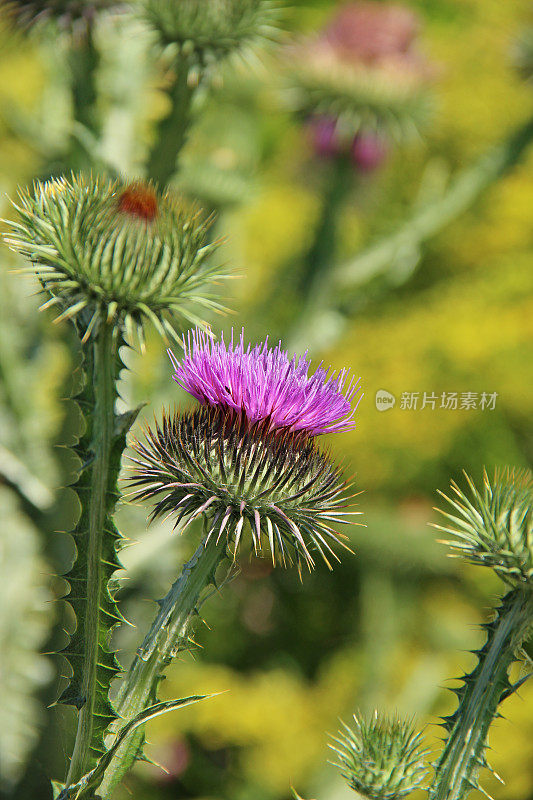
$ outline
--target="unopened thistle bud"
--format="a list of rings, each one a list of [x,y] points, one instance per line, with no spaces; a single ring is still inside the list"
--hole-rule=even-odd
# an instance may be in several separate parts
[[[143,320],[150,319],[162,335],[177,338],[173,324],[175,316],[198,323],[198,308],[217,308],[217,302],[210,292],[212,280],[222,277],[220,267],[209,264],[209,257],[218,244],[208,242],[208,221],[196,209],[167,193],[160,194],[149,184],[127,184],[117,181],[73,176],[71,180],[63,178],[35,184],[32,191],[22,193],[15,207],[19,213],[19,221],[10,223],[12,232],[7,240],[11,247],[30,259],[32,266],[25,271],[36,274],[48,298],[43,307],[55,305],[61,310],[58,319],[75,318],[86,341],[103,321],[113,322],[119,329],[123,327],[130,339],[135,329],[143,342]]]
[[[175,44],[189,56],[192,62],[204,66],[233,54],[245,55],[249,48],[262,42],[270,40],[275,36],[276,4],[270,0],[179,0],[143,0],[142,5],[146,19],[155,28],[164,44]]]
[[[433,526],[452,535],[455,539],[443,543],[452,547],[456,554],[474,564],[493,568],[502,579],[514,587],[533,586],[533,479],[530,470],[516,471],[508,470],[496,473],[492,482],[484,472],[482,491],[478,490],[470,478],[466,476],[470,493],[465,493],[453,482],[451,496],[442,495],[452,508],[451,512],[439,510],[447,520],[447,524]]]
[[[354,728],[343,724],[343,728],[333,739],[334,744],[330,745],[339,760],[336,764],[351,788],[369,800],[398,800],[408,795],[424,782],[428,769],[425,759],[428,751],[423,749],[421,733],[416,733],[411,723],[393,718],[378,716],[376,711],[373,716],[367,720],[354,716]]]
[[[331,379],[323,369],[308,377],[306,359],[290,360],[280,348],[268,349],[266,344],[245,348],[242,336],[236,347],[213,343],[196,330],[180,365],[174,358],[175,379],[199,400],[202,406],[192,413],[164,416],[162,423],[147,431],[144,441],[133,443],[136,454],[132,481],[137,499],[158,498],[152,517],[171,514],[188,523],[204,513],[208,521],[208,540],[227,536],[236,552],[243,533],[248,530],[258,554],[266,544],[274,562],[294,559],[312,568],[316,552],[329,564],[329,557],[337,558],[331,546],[345,538],[331,527],[331,523],[343,523],[354,512],[346,512],[346,486],[337,467],[316,445],[312,436],[330,430],[343,430],[352,425],[349,399],[355,392],[354,384],[342,395],[344,376]]]

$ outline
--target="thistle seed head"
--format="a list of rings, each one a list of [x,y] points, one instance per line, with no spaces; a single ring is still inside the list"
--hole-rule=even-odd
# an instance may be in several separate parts
[[[270,428],[285,428],[292,431],[303,431],[310,435],[349,430],[355,426],[351,401],[361,399],[359,381],[348,380],[348,372],[344,369],[338,376],[321,366],[309,376],[310,361],[306,357],[288,356],[279,343],[275,348],[268,348],[268,340],[253,347],[245,344],[243,331],[238,342],[234,342],[233,333],[228,345],[221,336],[220,343],[204,332],[196,329],[183,341],[184,355],[180,363],[169,350],[174,369],[174,380],[201,403],[244,415],[250,423],[263,422]]]
[[[16,207],[20,220],[10,223],[12,233],[6,238],[11,247],[28,258],[32,265],[26,271],[36,275],[49,299],[43,306],[57,305],[61,312],[58,319],[75,318],[85,340],[104,322],[114,322],[117,329],[124,328],[130,342],[136,329],[142,346],[144,321],[149,318],[166,340],[170,336],[178,341],[173,322],[177,316],[194,324],[203,324],[198,311],[219,307],[210,290],[214,279],[223,277],[221,267],[209,265],[209,257],[218,244],[208,242],[207,229],[209,221],[196,209],[167,193],[160,194],[151,185],[135,184],[74,175],[69,181],[65,178],[35,183],[32,190],[22,193]]]
[[[300,569],[302,563],[311,568],[317,552],[330,567],[329,557],[338,558],[331,547],[346,538],[331,528],[331,523],[345,523],[351,514],[344,509],[348,499],[345,495],[346,486],[338,470],[307,435],[285,429],[271,429],[265,420],[252,425],[245,416],[219,407],[200,406],[192,412],[163,416],[162,422],[147,430],[142,441],[134,441],[133,475],[131,482],[134,497],[140,500],[155,499],[152,518],[168,515],[176,517],[176,526],[185,519],[186,526],[203,513],[207,519],[208,538],[216,540],[226,536],[236,554],[242,535],[247,531],[251,534],[255,553],[261,552],[266,544],[274,563],[295,561]]]
[[[338,758],[337,766],[352,789],[370,800],[398,800],[409,794],[422,784],[426,777],[428,770],[425,758],[429,751],[423,749],[421,733],[415,733],[412,723],[391,717],[379,716],[376,711],[373,716],[366,720],[354,715],[355,727],[350,727],[344,724],[330,746]]]
[[[472,480],[466,475],[469,491],[464,493],[454,481],[451,485],[452,496],[441,494],[452,508],[451,512],[438,509],[448,522],[444,525],[433,525],[438,529],[454,536],[454,540],[443,542],[452,547],[455,553],[473,564],[491,567],[504,581],[513,586],[533,586],[533,477],[529,470],[496,471],[492,482],[485,471],[481,491],[477,489]]]
[[[190,57],[192,63],[203,67],[233,54],[244,56],[254,46],[273,39],[276,35],[277,3],[270,0],[178,0],[141,0],[144,14],[149,23],[155,28],[164,44],[175,44]]]

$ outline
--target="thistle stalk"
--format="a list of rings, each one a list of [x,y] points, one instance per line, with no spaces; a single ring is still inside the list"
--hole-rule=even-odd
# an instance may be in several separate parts
[[[196,87],[190,83],[189,78],[190,67],[188,57],[180,52],[175,63],[175,76],[172,84],[168,91],[169,98],[171,105],[169,112],[159,121],[156,138],[148,159],[147,170],[147,176],[163,188],[169,182],[176,170],[177,159],[186,140],[190,122],[191,103]]]
[[[81,664],[78,675],[81,708],[79,712],[77,732],[67,780],[68,784],[77,782],[90,768],[98,699],[98,668],[102,666],[100,648],[105,640],[109,626],[106,604],[108,593],[108,576],[105,572],[104,538],[108,535],[106,524],[114,502],[110,480],[110,471],[115,433],[115,416],[116,382],[118,378],[118,342],[115,327],[107,324],[102,326],[94,340],[88,344],[90,370],[87,376],[88,384],[92,384],[94,403],[93,408],[84,408],[90,428],[91,443],[89,447],[92,457],[89,476],[85,482],[87,497],[81,499],[85,504],[77,531],[86,539],[83,545],[85,558],[77,560],[77,566],[87,573],[78,579],[76,565],[71,576],[72,602],[77,613],[77,633],[73,635]],[[83,587],[81,596],[77,590],[79,581]],[[86,609],[82,611],[77,606],[84,603]]]
[[[159,603],[160,609],[150,629],[132,662],[119,692],[116,704],[122,725],[129,722],[145,709],[156,702],[157,687],[163,675],[163,671],[187,640],[187,628],[196,611],[201,596],[206,587],[215,582],[215,572],[225,555],[227,543],[225,536],[217,542],[204,540],[192,557],[184,566],[180,575],[164,598]],[[137,758],[142,747],[144,733],[142,729],[136,729],[120,746],[105,773],[105,778],[99,789],[101,795],[106,798],[118,784]]]
[[[429,793],[429,800],[463,800],[472,789],[479,788],[477,774],[480,768],[486,765],[484,751],[490,725],[497,714],[498,705],[513,689],[508,680],[508,670],[516,658],[518,650],[528,635],[533,621],[533,593],[529,587],[510,590],[503,599],[494,621],[486,626],[487,640],[482,649],[477,653],[478,663],[472,672],[463,679],[464,685],[457,690],[459,705],[454,714],[446,720],[445,724],[449,734],[445,747],[435,768],[435,777]]]

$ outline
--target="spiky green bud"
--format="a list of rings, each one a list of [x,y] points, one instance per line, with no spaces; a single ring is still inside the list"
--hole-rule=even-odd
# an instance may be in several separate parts
[[[482,491],[478,490],[467,474],[466,478],[470,492],[464,493],[454,481],[451,485],[453,496],[441,494],[453,509],[453,513],[438,509],[448,521],[448,525],[434,525],[439,529],[454,536],[454,540],[443,542],[450,546],[462,557],[474,564],[493,568],[500,577],[512,586],[533,585],[533,479],[530,470],[496,471],[493,481],[484,473]]]
[[[370,800],[399,800],[422,785],[428,771],[425,757],[429,751],[423,749],[421,733],[415,733],[412,723],[391,717],[379,716],[376,711],[368,720],[354,715],[355,726],[352,728],[343,723],[343,727],[336,737],[332,737],[334,744],[330,745],[339,760],[336,764],[351,788]]]
[[[177,316],[197,324],[197,308],[217,309],[218,304],[210,292],[213,279],[223,277],[219,266],[209,265],[209,257],[218,245],[208,241],[208,221],[197,209],[168,193],[159,194],[152,186],[74,175],[69,181],[65,178],[35,183],[32,190],[21,193],[19,201],[14,205],[19,214],[19,221],[10,223],[12,233],[6,238],[10,246],[30,259],[32,266],[25,271],[36,274],[49,298],[42,307],[57,305],[60,309],[58,320],[75,318],[86,341],[102,322],[114,322],[117,330],[124,329],[130,343],[135,329],[143,345],[143,320],[150,319],[162,335],[177,338],[173,322]]]
[[[143,0],[142,5],[145,17],[156,30],[164,44],[175,44],[195,62],[203,66],[232,54],[244,55],[253,46],[272,39],[276,34],[275,20],[277,15],[276,4],[270,0],[179,0]]]
[[[138,456],[132,459],[134,476],[131,481],[136,499],[156,499],[152,517],[174,515],[177,525],[182,519],[188,524],[203,513],[208,519],[208,539],[219,541],[222,536],[229,538],[232,547],[236,552],[243,533],[250,532],[256,554],[262,551],[264,543],[270,551],[274,563],[278,559],[284,564],[293,554],[299,567],[302,562],[310,568],[314,565],[313,556],[317,553],[329,564],[329,557],[337,558],[331,546],[342,542],[342,535],[331,528],[331,523],[344,523],[351,513],[343,511],[348,498],[344,497],[345,484],[339,471],[326,455],[322,453],[312,439],[301,432],[284,429],[270,429],[268,420],[250,424],[245,416],[215,407],[201,406],[193,412],[163,417],[162,424],[148,430],[145,440],[132,444]]]

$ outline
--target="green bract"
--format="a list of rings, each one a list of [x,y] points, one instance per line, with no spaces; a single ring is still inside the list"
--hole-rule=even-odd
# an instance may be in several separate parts
[[[12,231],[7,243],[31,260],[32,264],[26,271],[35,273],[50,298],[43,307],[56,304],[62,309],[58,319],[76,318],[85,341],[104,320],[117,322],[117,330],[123,327],[130,340],[135,329],[143,343],[143,320],[150,319],[162,335],[177,338],[172,319],[177,315],[196,323],[200,320],[194,307],[219,308],[218,302],[210,293],[213,279],[223,277],[221,268],[207,263],[218,243],[208,243],[208,221],[197,209],[166,193],[160,195],[150,186],[124,184],[118,181],[73,175],[71,181],[64,178],[35,183],[32,191],[22,193],[15,207],[19,213],[19,221],[10,223]]]
[[[330,523],[344,523],[351,512],[343,511],[348,498],[344,494],[345,484],[339,471],[308,436],[285,429],[269,429],[269,419],[252,424],[243,416],[215,407],[201,406],[193,412],[163,417],[162,424],[147,430],[145,440],[132,444],[138,456],[133,459],[134,476],[131,482],[137,499],[157,499],[152,517],[171,515],[189,522],[204,513],[208,519],[208,539],[230,538],[236,551],[243,532],[250,531],[256,553],[261,551],[265,542],[274,562],[278,559],[283,563],[294,553],[298,566],[303,562],[310,568],[314,565],[313,554],[318,553],[329,566],[329,556],[337,557],[330,546],[341,542],[342,535],[332,529]]]
[[[360,130],[373,131],[396,140],[406,139],[415,134],[426,124],[431,112],[431,100],[426,88],[421,86],[419,81],[407,77],[397,81],[387,72],[362,66],[357,68],[338,62],[323,63],[320,57],[306,53],[291,59],[288,69],[292,95],[291,104],[296,110],[305,115],[319,115],[337,120],[339,132],[351,136]]]
[[[451,546],[463,557],[472,563],[493,568],[503,580],[514,586],[533,585],[533,480],[530,470],[516,471],[497,472],[492,482],[485,472],[482,492],[477,489],[470,478],[466,476],[470,491],[468,496],[454,483],[450,484],[455,496],[449,497],[442,495],[454,509],[453,513],[440,511],[449,521],[446,526],[435,525],[438,529],[454,535],[456,539],[445,543]]]
[[[370,800],[397,800],[409,794],[422,784],[428,771],[425,759],[428,751],[422,749],[421,734],[415,733],[412,724],[398,719],[381,717],[376,712],[368,721],[354,716],[355,727],[351,728],[345,724],[337,737],[332,737],[335,743],[332,747],[339,759],[338,766],[351,788]]]
[[[146,19],[157,30],[164,44],[176,44],[201,64],[220,59],[233,53],[245,54],[249,47],[264,40],[270,40],[275,34],[276,4],[270,0],[178,0],[143,0],[142,5]]]

